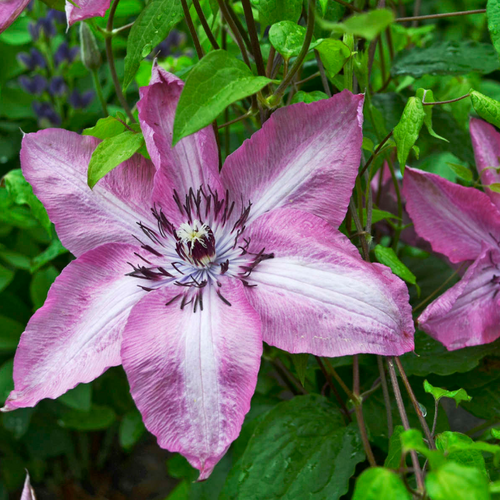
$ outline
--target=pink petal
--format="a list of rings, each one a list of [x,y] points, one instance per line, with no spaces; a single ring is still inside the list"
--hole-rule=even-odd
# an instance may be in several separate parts
[[[128,262],[137,262],[134,252],[141,249],[130,245],[107,244],[86,253],[68,265],[62,272],[50,289],[45,304],[34,314],[21,338],[14,360],[14,388],[6,402],[4,411],[34,406],[43,398],[55,399],[78,384],[92,381],[109,367],[120,364],[121,335],[131,308],[146,293],[137,286],[138,280],[125,275],[132,270]]]
[[[486,194],[476,189],[461,186],[453,183],[437,175],[418,170],[407,168],[405,172],[403,187],[403,193],[406,198],[406,208],[415,226],[417,233],[431,244],[434,251],[445,254],[453,264],[467,260],[473,260],[480,255],[483,241],[489,245],[497,248],[500,240],[500,213],[492,203]]]
[[[477,260],[471,265],[459,283],[448,290],[426,308],[419,318],[419,326],[431,336],[445,345],[447,349],[454,350],[470,346],[485,344],[493,341],[500,337],[500,294],[496,293],[500,290],[500,252],[485,247]]]
[[[22,500],[36,500],[35,492],[31,486],[29,474],[27,472],[21,499]]]
[[[14,21],[20,14],[28,4],[30,0],[2,0],[0,3],[0,33],[10,26]]]
[[[500,160],[500,134],[493,126],[482,120],[472,118],[470,121],[470,132],[475,155],[476,165],[478,172],[481,176],[481,180],[484,185],[496,183],[500,183],[500,175],[495,169],[486,167],[500,167],[499,158]],[[485,189],[485,192],[500,210],[500,193],[493,192],[489,189]]]
[[[262,347],[259,317],[245,297],[242,284],[237,280],[224,278],[220,289],[209,284],[203,291],[203,311],[194,312],[191,306],[180,309],[180,299],[167,306],[168,302],[181,292],[178,287],[169,287],[149,293],[132,311],[123,338],[122,361],[130,382],[131,392],[149,431],[156,435],[160,446],[174,452],[182,453],[193,466],[200,470],[199,480],[206,479],[232,442],[238,435],[256,385]],[[228,306],[216,295],[219,290],[232,306]]]
[[[293,353],[308,352],[316,355],[333,357],[359,353],[369,353],[385,355],[399,355],[413,349],[414,329],[407,286],[385,266],[368,263],[362,260],[357,250],[345,236],[321,218],[298,210],[281,209],[262,216],[248,228],[245,237],[250,240],[250,252],[258,252],[265,247],[265,252],[274,252],[274,258],[258,263],[247,281],[258,286],[245,289],[250,302],[261,316],[263,340],[269,344]]]
[[[66,6],[65,8],[69,26],[73,25],[75,22],[98,16],[103,17],[110,5],[110,0],[72,0],[80,7],[76,7],[66,0]]]
[[[227,159],[222,171],[222,180],[231,193],[243,194],[245,204],[249,199],[253,204],[250,216],[252,219],[272,209],[286,206],[311,212],[325,218],[338,227],[343,220],[355,181],[361,156],[363,95],[354,95],[346,90],[329,99],[309,104],[299,103],[277,110],[258,132],[257,132]]]
[[[173,189],[177,191],[182,201],[191,188],[196,190],[202,185],[217,189],[222,193],[218,170],[218,154],[216,142],[212,127],[208,127],[183,139],[172,149],[172,142],[173,124],[177,105],[184,83],[175,76],[154,65],[150,85],[139,90],[141,98],[138,104],[139,116],[147,147],[152,159],[159,171],[155,179],[154,201],[160,204],[169,219],[175,223],[186,222],[178,220],[179,212],[173,200]]]
[[[143,239],[144,235],[136,223],[140,221],[155,225],[157,224],[151,213],[152,202],[151,197],[155,169],[152,163],[141,156],[136,155],[109,173],[91,190],[87,184],[87,170],[92,153],[99,141],[94,138],[59,129],[48,129],[32,134],[26,134],[23,139],[21,154],[21,165],[24,175],[33,188],[35,194],[43,203],[51,220],[55,224],[57,232],[64,246],[74,254],[78,256],[91,249],[110,242],[136,243],[132,234]]]

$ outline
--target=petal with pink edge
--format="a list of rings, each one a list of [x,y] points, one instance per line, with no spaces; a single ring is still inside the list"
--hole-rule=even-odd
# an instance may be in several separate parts
[[[421,328],[434,338],[444,344],[448,350],[454,350],[470,346],[486,344],[495,340],[500,336],[500,275],[500,252],[486,247],[477,260],[469,268],[459,283],[448,290],[425,309],[418,321]]]
[[[173,452],[179,452],[187,458],[191,465],[200,470],[199,480],[206,479],[232,442],[239,434],[244,417],[250,407],[250,401],[255,389],[262,350],[259,316],[249,304],[243,291],[243,285],[237,280],[224,278],[221,288],[210,285],[203,289],[203,311],[194,312],[191,305],[180,309],[180,299],[166,305],[180,293],[176,286],[149,293],[132,311],[123,337],[122,362],[130,383],[131,392],[148,430],[157,436],[159,445]],[[224,301],[218,297],[218,292],[223,293]]]
[[[444,254],[454,263],[475,259],[480,255],[483,242],[492,247],[497,248],[500,240],[500,213],[485,193],[473,188],[465,187],[453,183],[437,175],[410,168],[406,168],[403,184],[403,193],[406,198],[406,208],[418,234],[430,243],[434,251]]]
[[[251,220],[274,208],[287,207],[301,209],[325,218],[338,227],[343,220],[358,171],[361,154],[363,95],[354,95],[346,90],[329,99],[309,104],[299,103],[278,109],[262,127],[236,151],[228,157],[222,171],[222,181],[230,192],[252,202]]]
[[[169,219],[177,224],[184,221],[178,220],[179,212],[172,198],[175,189],[183,202],[190,189],[196,190],[202,185],[217,189],[222,193],[218,170],[218,154],[216,141],[212,127],[208,127],[183,139],[172,149],[172,142],[173,124],[177,105],[184,83],[175,76],[154,65],[150,85],[139,90],[141,98],[138,104],[139,116],[148,151],[158,170],[155,182],[154,201],[160,205]]]
[[[125,275],[132,270],[128,263],[139,259],[133,254],[140,249],[131,245],[117,244],[107,244],[86,253],[68,265],[50,288],[45,304],[33,315],[21,337],[14,361],[14,387],[5,404],[4,411],[33,406],[45,398],[55,399],[80,383],[87,383],[98,377],[109,367],[120,364],[121,335],[131,308],[147,293],[138,287],[139,280]]]
[[[0,33],[2,32],[11,25],[29,3],[31,0],[2,0],[0,3]]]
[[[31,485],[30,480],[29,474],[27,473],[25,481],[21,498],[21,500],[36,500],[35,492],[34,491]]]
[[[249,283],[257,286],[244,289],[250,302],[261,316],[263,341],[292,353],[308,352],[316,355],[333,357],[361,353],[370,353],[384,355],[399,355],[413,349],[414,328],[406,285],[385,266],[368,263],[362,260],[357,250],[345,236],[321,218],[299,210],[281,209],[262,216],[251,224],[244,236],[250,241],[249,251],[256,253],[265,248],[265,253],[272,252],[275,256],[258,264],[248,278]]]
[[[48,129],[32,134],[26,134],[23,139],[21,153],[21,166],[25,177],[32,186],[35,194],[42,202],[47,210],[49,217],[55,224],[58,235],[65,247],[77,256],[91,249],[110,242],[135,243],[134,235],[140,238],[145,236],[136,223],[140,221],[155,226],[156,222],[151,213],[153,184],[155,170],[153,164],[139,155],[135,155],[110,172],[91,190],[87,184],[87,169],[93,151],[99,142],[94,138],[59,129]]]
[[[500,183],[500,175],[495,168],[500,167],[500,134],[491,124],[473,117],[470,121],[470,132],[475,155],[476,165],[478,172],[481,177],[482,184],[489,185],[495,183]],[[500,193],[498,193],[486,188],[485,192],[500,210]]]
[[[65,8],[68,21],[68,26],[72,25],[76,22],[98,16],[103,17],[110,5],[110,0],[72,0],[77,6],[71,5],[73,4],[66,0],[66,6]]]

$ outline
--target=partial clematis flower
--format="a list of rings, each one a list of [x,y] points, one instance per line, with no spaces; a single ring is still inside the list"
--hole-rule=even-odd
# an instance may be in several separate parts
[[[30,480],[29,474],[27,473],[21,497],[21,500],[36,500],[36,498],[34,490],[31,485]]]
[[[460,281],[428,306],[418,319],[420,327],[431,336],[442,343],[450,350],[492,342],[500,336],[500,195],[487,188],[483,192],[475,188],[457,185],[434,174],[407,168],[404,179],[404,192],[407,202],[406,206],[418,234],[430,243],[433,250],[446,256],[453,263],[471,264]],[[500,135],[490,124],[478,119],[471,119],[470,128],[477,168],[484,184],[489,185],[500,181],[499,173]]]
[[[71,2],[67,1],[65,7],[68,25],[70,26],[79,21],[98,16],[103,17],[110,4],[110,0],[77,0],[73,2],[79,7],[74,6]],[[31,0],[0,0],[0,33],[9,27],[28,5]],[[36,36],[35,40],[38,38],[40,27],[44,29],[48,36],[51,35],[53,29],[52,20],[60,21],[59,16],[49,13],[47,19],[43,18],[43,23],[38,25],[38,28],[30,27],[31,34]]]
[[[152,161],[138,155],[119,165],[90,190],[86,184],[89,160],[99,140],[57,128],[24,135],[21,158],[23,172],[46,207],[62,242],[78,258],[66,267],[50,289],[45,305],[35,313],[20,341],[14,364],[15,388],[6,402],[4,411],[33,406],[43,398],[56,398],[79,383],[92,381],[110,366],[123,364],[136,403],[150,432],[157,436],[160,447],[182,453],[200,472],[199,480],[206,479],[239,433],[256,385],[262,351],[262,341],[293,353],[308,352],[321,356],[339,356],[357,353],[396,355],[412,350],[414,330],[406,285],[385,266],[364,262],[350,240],[336,229],[343,220],[357,174],[361,153],[363,96],[344,91],[331,99],[309,104],[300,103],[277,110],[266,124],[228,158],[219,174],[217,147],[212,127],[208,127],[171,146],[175,110],[184,83],[155,66],[150,85],[141,89],[138,106],[140,123]]]

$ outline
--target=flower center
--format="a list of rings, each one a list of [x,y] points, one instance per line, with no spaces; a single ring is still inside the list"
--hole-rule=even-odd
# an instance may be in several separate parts
[[[212,230],[208,224],[202,223],[197,219],[189,223],[181,224],[179,228],[175,231],[175,235],[177,242],[177,251],[180,256],[197,267],[206,267],[212,262],[215,255],[215,238]]]

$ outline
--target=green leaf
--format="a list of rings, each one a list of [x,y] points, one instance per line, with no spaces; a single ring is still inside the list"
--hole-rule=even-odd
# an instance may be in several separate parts
[[[0,354],[6,354],[4,353],[14,352],[16,349],[21,335],[24,330],[24,325],[10,318],[0,315]]]
[[[224,50],[216,50],[211,52],[195,65],[187,79],[178,103],[174,122],[173,139],[173,145],[183,138],[207,126],[230,104],[238,100],[256,93],[273,80],[267,78],[253,75],[250,69],[242,62]]]
[[[486,186],[484,187],[486,187],[492,191],[496,193],[500,193],[500,183],[493,183]]]
[[[488,24],[488,29],[493,45],[498,53],[500,54],[500,0],[487,0],[486,12]]]
[[[127,53],[125,59],[125,65],[123,85],[125,91],[133,79],[135,74],[139,68],[141,60],[150,54],[154,47],[164,40],[174,25],[178,23],[184,16],[182,4],[179,0],[151,0],[146,6],[134,23],[127,39]],[[188,6],[192,1],[187,0]]]
[[[492,437],[496,439],[500,439],[500,429],[496,428],[492,428],[490,429]]]
[[[41,307],[44,303],[49,289],[55,279],[59,275],[59,271],[55,267],[51,266],[35,273],[30,284],[30,296],[35,310]]]
[[[435,400],[438,401],[443,397],[447,398],[454,399],[457,407],[461,401],[470,402],[472,398],[468,395],[466,391],[462,388],[457,390],[451,391],[437,387],[432,386],[427,380],[424,380],[424,388],[425,392],[432,394]]]
[[[410,429],[401,433],[400,437],[402,445],[402,450],[405,454],[412,450],[416,451],[426,457],[429,461],[431,468],[436,469],[442,466],[447,461],[443,455],[442,452],[428,449],[423,440],[422,433],[415,429]]]
[[[399,469],[400,465],[402,450],[401,438],[400,436],[404,429],[402,425],[397,425],[394,429],[392,434],[390,438],[389,446],[389,450],[388,454],[384,463],[384,467],[385,467],[397,470]]]
[[[477,114],[482,118],[492,124],[498,127],[500,126],[500,103],[497,101],[478,92],[474,90],[470,90],[470,95],[473,107]]]
[[[469,168],[463,165],[451,162],[446,162],[446,163],[457,176],[462,179],[470,183],[473,179],[473,175]]]
[[[92,385],[89,383],[85,384],[78,384],[75,388],[70,390],[57,399],[67,406],[74,409],[84,411],[89,411],[92,405],[91,401],[92,397]]]
[[[290,354],[297,373],[299,379],[303,387],[304,386],[307,368],[309,357],[309,353],[300,353],[298,354]]]
[[[68,252],[67,248],[64,248],[62,244],[58,238],[55,238],[46,249],[46,250],[32,259],[30,267],[30,272],[33,273],[40,269],[40,268],[60,255]]]
[[[480,449],[477,449],[473,440],[467,435],[457,432],[446,431],[437,435],[435,440],[436,448],[446,454],[448,460],[469,467],[474,467],[482,471],[484,475],[488,476],[485,461]]]
[[[291,104],[302,102],[308,103],[315,102],[326,99],[328,98],[327,94],[321,91],[313,91],[311,92],[299,91],[295,93],[292,99]]]
[[[289,20],[288,21],[298,22],[302,9],[302,0],[251,0],[252,6],[258,10],[261,27],[262,30],[269,26],[281,21]]]
[[[340,72],[346,61],[350,56],[351,52],[348,46],[340,40],[327,39],[322,41],[316,48],[319,53],[328,76],[331,79]]]
[[[281,21],[272,25],[269,31],[269,40],[278,53],[282,55],[285,60],[298,55],[303,45],[307,29],[291,21]],[[309,49],[314,49],[317,45],[323,43],[320,39],[319,41],[311,41]]]
[[[323,28],[331,30],[334,33],[345,33],[361,37],[366,39],[372,41],[394,21],[394,13],[388,9],[378,9],[362,14],[358,14],[348,18],[342,23],[332,23],[318,18],[318,22]]]
[[[394,129],[393,135],[397,146],[397,154],[401,172],[404,173],[405,166],[409,153],[419,136],[422,126],[424,122],[425,114],[421,100],[417,97],[410,97],[405,107],[399,123]]]
[[[4,428],[11,432],[15,439],[19,439],[26,434],[30,423],[31,417],[35,409],[33,408],[21,408],[14,411],[9,412],[2,414],[2,421]]]
[[[448,462],[437,470],[429,472],[425,480],[427,492],[431,500],[490,500],[490,496],[488,486],[488,479],[477,469],[462,466],[453,462]]]
[[[88,169],[88,184],[90,188],[93,188],[97,182],[113,169],[133,156],[144,143],[144,138],[142,134],[128,130],[116,136],[105,139],[98,145],[92,154]]]
[[[9,394],[14,388],[13,375],[13,358],[3,363],[0,367],[0,403],[2,407]]]
[[[382,210],[376,209],[372,209],[372,225],[383,220],[393,219],[400,220],[397,216],[389,212]],[[363,227],[365,227],[367,222],[367,214],[366,209],[363,209],[362,215],[363,219],[361,222]],[[351,223],[351,231],[357,230],[353,220]]]
[[[109,116],[98,120],[95,126],[87,129],[83,130],[82,135],[86,135],[95,137],[102,140],[110,138],[118,135],[124,132],[126,129],[125,125],[113,117]]]
[[[79,431],[91,431],[105,429],[114,423],[116,416],[112,408],[104,406],[93,405],[89,411],[82,411],[71,408],[65,409],[58,420],[58,424],[62,427]]]
[[[352,499],[355,500],[379,500],[383,498],[385,500],[411,500],[411,497],[402,480],[394,471],[380,467],[372,467],[363,472],[356,482],[354,493]]]
[[[380,263],[385,265],[389,267],[392,271],[395,274],[401,278],[408,283],[412,284],[418,287],[415,275],[401,262],[392,248],[381,246],[383,245],[377,245],[374,250],[377,259]]]
[[[119,432],[119,439],[121,447],[127,450],[132,448],[139,440],[146,430],[142,420],[142,416],[138,410],[134,410],[124,415],[120,423]]]
[[[30,207],[34,216],[49,233],[51,233],[51,223],[45,209],[42,204],[33,193],[32,187],[29,184],[24,178],[21,169],[16,169],[7,173],[3,178],[9,195],[14,202],[19,205],[26,204]]]
[[[444,42],[438,42],[424,48],[415,47],[403,51],[394,59],[391,69],[391,76],[410,75],[417,78],[427,75],[464,75],[470,73],[488,74],[498,69],[500,65],[496,52],[490,44],[480,43],[473,41],[448,41]]]
[[[14,277],[15,273],[15,272],[0,265],[0,292],[4,290],[12,281]]]
[[[357,464],[364,460],[364,454],[358,432],[354,423],[345,428],[340,410],[324,397],[317,395],[295,396],[292,400],[277,404],[256,427],[241,460],[238,498],[250,498],[254,500],[277,498],[288,500],[302,498],[304,491],[308,491],[309,500],[323,499],[336,500],[348,491],[349,479],[354,473]]]
[[[30,18],[26,16],[27,17],[19,17],[9,28],[9,29],[0,34],[0,41],[8,45],[17,46],[26,44],[32,41],[28,26],[30,23]]]
[[[432,122],[432,109],[434,106],[425,105],[427,106],[423,106],[424,112],[425,112],[424,123],[430,135],[440,140],[447,142],[450,142],[443,137],[438,135],[433,129]],[[421,88],[416,91],[416,96],[421,99],[422,103],[425,102],[435,102],[433,92],[434,91]]]

